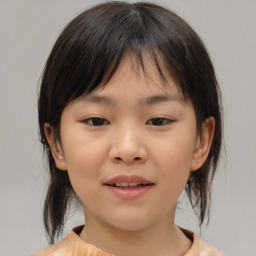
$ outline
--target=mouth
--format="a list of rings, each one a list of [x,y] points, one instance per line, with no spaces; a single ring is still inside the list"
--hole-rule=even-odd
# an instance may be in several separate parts
[[[112,192],[117,196],[123,199],[133,199],[137,198],[150,191],[153,186],[156,185],[152,182],[147,180],[146,179],[139,176],[131,176],[119,175],[108,181],[104,183],[105,186],[109,188],[111,192]]]
[[[140,176],[135,175],[129,176],[124,175],[120,175],[111,179],[104,183],[104,185],[127,189],[132,188],[138,188],[146,186],[153,185],[154,183]]]
[[[145,184],[141,183],[123,183],[125,182],[120,183],[116,182],[118,183],[108,184],[106,184],[106,185],[119,188],[122,189],[128,189],[141,188],[141,187],[153,185],[153,183],[147,183],[149,184],[143,183]]]

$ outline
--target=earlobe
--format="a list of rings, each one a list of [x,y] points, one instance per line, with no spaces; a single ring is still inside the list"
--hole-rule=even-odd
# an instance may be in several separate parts
[[[51,150],[52,155],[55,161],[56,167],[60,170],[67,171],[66,164],[62,148],[60,142],[54,139],[53,129],[51,125],[49,123],[45,123],[47,124],[44,124],[44,129],[45,135]]]
[[[208,117],[202,125],[202,130],[201,134],[199,134],[196,142],[192,161],[191,166],[191,171],[195,171],[199,169],[203,165],[206,160],[209,153],[213,138],[214,134],[215,126],[215,121],[213,117]]]

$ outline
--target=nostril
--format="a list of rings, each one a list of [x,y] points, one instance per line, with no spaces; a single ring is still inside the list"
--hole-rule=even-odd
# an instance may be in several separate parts
[[[134,163],[135,162],[137,162],[141,161],[142,158],[140,157],[137,157],[133,158]],[[115,161],[119,161],[118,162],[125,160],[121,157],[115,157]],[[131,158],[131,160],[132,160],[132,159]]]

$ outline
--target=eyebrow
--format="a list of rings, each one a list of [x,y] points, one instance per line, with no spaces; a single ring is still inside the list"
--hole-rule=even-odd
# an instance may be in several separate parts
[[[116,101],[110,97],[105,96],[93,95],[86,95],[84,98],[85,101],[95,103],[101,103],[107,105],[113,105],[113,106],[117,105],[117,101]]]
[[[139,102],[139,105],[152,105],[163,102],[170,102],[174,101],[182,104],[186,103],[185,99],[181,96],[180,95],[162,94],[157,94],[159,95],[155,95],[147,97]],[[88,95],[84,97],[84,100],[88,102],[105,104],[106,105],[115,106],[119,103],[114,99],[112,98],[107,96],[93,95]]]
[[[146,98],[141,101],[141,105],[148,104],[146,105],[151,105],[163,102],[175,101],[179,103],[185,103],[185,99],[183,97],[179,95],[164,94],[160,94],[158,95],[154,95]]]

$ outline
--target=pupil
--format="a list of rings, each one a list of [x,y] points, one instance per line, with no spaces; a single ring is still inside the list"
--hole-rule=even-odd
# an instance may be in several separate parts
[[[162,125],[164,120],[163,118],[154,118],[153,120],[152,118],[152,123],[155,125]]]
[[[102,118],[93,118],[92,121],[93,125],[98,126],[105,124],[104,123],[104,119]]]

